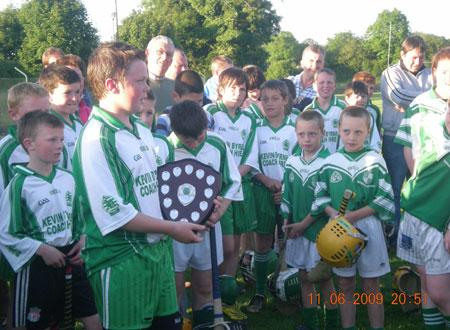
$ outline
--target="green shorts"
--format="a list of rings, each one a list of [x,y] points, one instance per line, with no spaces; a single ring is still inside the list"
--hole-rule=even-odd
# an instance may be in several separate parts
[[[242,188],[244,200],[242,201],[233,201],[229,206],[220,221],[223,235],[231,235],[240,234],[252,231],[256,228],[256,219],[255,203],[252,184],[249,180],[242,178]]]
[[[277,223],[277,209],[274,202],[271,191],[259,182],[255,181],[253,187],[255,202],[258,208],[256,208],[257,222],[257,226],[254,232],[261,234],[273,234]]]
[[[5,281],[9,281],[11,282],[16,280],[17,275],[13,270],[4,255],[0,254],[0,280]]]
[[[178,308],[173,265],[169,250],[169,245],[167,241],[161,241],[145,248],[122,263],[102,270],[93,274],[89,279],[94,292],[97,309],[104,328],[109,329],[142,329],[151,327],[153,317],[170,315],[177,312]]]

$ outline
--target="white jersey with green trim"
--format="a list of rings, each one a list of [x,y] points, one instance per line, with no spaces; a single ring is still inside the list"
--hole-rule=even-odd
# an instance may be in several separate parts
[[[217,171],[221,173],[222,177],[222,187],[221,196],[228,199],[238,201],[243,201],[243,196],[241,186],[241,178],[240,174],[228,147],[223,138],[219,135],[215,133],[207,131],[205,139],[198,147],[197,149],[193,150],[186,147],[181,143],[177,136],[173,132],[169,137],[169,143],[174,147],[174,160],[176,161],[184,159],[195,159],[202,163],[210,166]]]
[[[381,132],[381,113],[379,107],[374,104],[369,99],[366,105],[366,110],[370,113],[371,113],[375,121],[375,125],[379,133]]]
[[[304,110],[313,110],[319,112],[323,117],[325,125],[324,127],[325,131],[325,135],[321,141],[324,146],[328,149],[331,154],[335,153],[338,149],[339,142],[338,127],[339,118],[342,111],[346,106],[345,102],[333,95],[331,102],[329,107],[325,110],[320,108],[317,102],[317,95],[311,104],[307,106]]]
[[[436,94],[433,88],[428,91],[418,96],[411,104],[407,110],[398,131],[394,141],[404,146],[412,148],[412,152],[413,158],[416,162],[416,167],[423,167],[425,163],[430,164],[441,158],[450,151],[450,141],[445,136],[443,121],[447,107],[447,102],[439,98]]]
[[[337,211],[339,208],[345,190],[349,189],[356,194],[355,198],[350,200],[347,207],[349,211],[357,210],[363,207],[368,206],[375,210],[378,219],[384,221],[392,221],[394,212],[393,193],[388,172],[383,157],[379,154],[371,149],[365,148],[358,152],[349,153],[342,149],[327,158],[318,174],[318,184],[316,185],[315,198],[311,211],[311,215],[316,216],[320,215],[325,210],[326,206],[331,206]]]
[[[72,122],[72,126],[60,115],[52,110],[49,112],[62,120],[64,124],[64,145],[67,150],[70,160],[72,160],[75,147],[77,139],[83,127],[83,123],[81,121],[78,117],[74,115],[69,115]]]
[[[69,245],[77,235],[75,235],[72,220],[72,207],[75,190],[75,182],[73,177],[68,171],[55,167],[49,177],[45,177],[22,165],[18,165],[15,170],[17,174],[12,180],[2,195],[0,205],[3,218],[0,224],[0,249],[9,262],[14,271],[18,271],[28,263],[42,243],[54,246],[60,247]]]
[[[14,125],[8,128],[8,135],[0,140],[0,165],[1,169],[0,178],[0,194],[2,193],[15,174],[13,169],[18,165],[26,165],[29,161],[29,156],[20,143],[17,137],[17,129]],[[71,166],[66,148],[64,146],[60,160],[56,166],[70,170]]]
[[[79,136],[73,160],[74,177],[77,183],[76,199],[77,203],[74,208],[74,214],[78,214],[84,221],[86,237],[86,246],[82,253],[85,261],[88,276],[94,272],[119,263],[143,249],[146,245],[156,243],[162,239],[164,235],[157,233],[144,233],[132,232],[120,229],[140,213],[162,220],[158,193],[157,166],[153,136],[147,126],[132,116],[130,118],[133,129],[127,128],[123,123],[100,108],[94,107],[88,122]]]
[[[265,117],[262,122],[256,127],[259,154],[258,155],[260,170],[263,174],[272,179],[282,181],[285,167],[287,159],[292,155],[297,143],[297,139],[294,125],[286,115],[283,124],[277,128],[273,128]]]
[[[213,123],[213,131],[223,137],[227,144],[234,159],[237,166],[242,165],[247,165],[255,169],[258,169],[258,149],[256,136],[256,121],[248,112],[238,109],[234,118],[230,117],[225,106],[221,100],[213,104],[209,104],[205,106],[205,110],[211,114]]]
[[[300,110],[296,108],[292,108],[290,115],[289,113],[289,118],[294,124],[295,126],[296,120],[298,116],[301,112]]]
[[[165,164],[174,160],[174,152],[173,147],[169,142],[166,137],[155,133],[153,133],[153,135],[155,146],[156,161],[158,166],[161,166]]]
[[[257,106],[256,105],[252,103],[246,108],[242,110],[252,115],[255,119],[257,123],[261,122],[264,117],[264,116]]]

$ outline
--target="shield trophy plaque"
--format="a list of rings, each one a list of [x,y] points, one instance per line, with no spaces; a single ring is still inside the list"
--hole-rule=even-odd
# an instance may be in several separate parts
[[[204,164],[194,159],[185,159],[168,163],[158,168],[159,195],[162,214],[164,218],[173,221],[180,221],[189,222],[197,224],[204,224],[214,210],[214,200],[220,192],[222,183],[221,174],[215,170],[210,166]]]

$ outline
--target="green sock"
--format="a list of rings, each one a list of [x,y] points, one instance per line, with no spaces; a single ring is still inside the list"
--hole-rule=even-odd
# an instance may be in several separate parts
[[[213,306],[212,304],[208,304],[202,307],[202,309],[193,311],[193,327],[195,327],[202,324],[209,324],[209,325],[213,324],[214,320]]]
[[[425,327],[426,330],[445,329],[445,323],[444,318],[440,311],[436,308],[422,308],[422,311]]]
[[[266,288],[267,276],[268,276],[267,272],[269,256],[269,253],[259,253],[255,252],[254,257],[254,267],[256,287],[256,294],[260,294],[266,296]]]
[[[444,322],[445,320],[446,327],[450,329],[450,315],[445,316],[444,314],[443,318],[444,316]]]
[[[339,323],[339,309],[337,308],[333,309],[325,309],[325,322],[326,326],[325,329],[328,330],[332,330],[339,329],[340,324]]]
[[[311,307],[313,308],[303,308],[302,312],[303,316],[303,324],[311,329],[317,329],[319,328],[318,317],[318,311],[316,307]]]

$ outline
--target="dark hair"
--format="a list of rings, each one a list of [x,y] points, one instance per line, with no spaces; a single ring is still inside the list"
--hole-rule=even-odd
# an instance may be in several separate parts
[[[294,99],[296,98],[296,89],[294,84],[292,80],[285,78],[279,80],[282,81],[287,85],[289,93],[291,98]]]
[[[144,52],[122,42],[110,42],[102,44],[92,52],[89,58],[87,72],[89,83],[97,100],[101,100],[105,98],[107,91],[105,85],[106,79],[116,79],[123,84],[125,83],[125,79],[130,66],[134,60],[141,60],[146,63],[146,57]]]
[[[27,152],[29,151],[23,146],[23,141],[27,138],[35,139],[37,135],[38,131],[42,130],[43,126],[48,126],[52,128],[64,128],[64,124],[60,118],[45,111],[41,110],[37,110],[28,113],[23,116],[19,122],[18,127],[18,137],[19,141]]]
[[[371,118],[369,112],[364,108],[357,106],[349,106],[344,109],[341,113],[339,120],[339,126],[341,126],[342,121],[344,117],[360,118],[365,120],[367,125],[367,128],[370,129],[371,123]]]
[[[190,70],[186,70],[179,73],[176,77],[174,90],[180,97],[192,93],[203,94],[204,90],[203,82],[200,76],[196,71]]]
[[[345,97],[349,97],[353,94],[362,95],[368,96],[368,91],[367,87],[363,81],[355,80],[355,81],[348,83],[345,89]]]
[[[431,69],[433,73],[437,69],[438,65],[438,63],[442,60],[450,60],[450,47],[447,47],[442,49],[433,56],[432,64]]]
[[[63,53],[62,49],[54,47],[50,47],[46,49],[42,55],[42,63],[44,67],[48,66],[49,64],[49,59],[54,55],[64,56],[64,51]]]
[[[263,72],[260,67],[259,67],[255,65],[248,65],[243,68],[243,70],[247,75],[249,79],[249,90],[258,89],[260,89],[262,85],[266,80],[266,79]]]
[[[170,123],[172,131],[176,134],[184,137],[188,137],[196,139],[206,130],[208,121],[204,110],[196,101],[186,100],[181,102],[174,105],[169,113]]]
[[[249,88],[249,80],[247,74],[241,69],[240,69],[232,67],[222,71],[222,72],[219,77],[218,92],[219,99],[223,98],[222,97],[220,90],[221,88],[225,88],[230,85],[236,83],[234,84],[242,85],[240,84],[245,84],[246,88],[246,93],[248,92]]]
[[[154,101],[156,100],[156,97],[151,89],[147,92],[146,98],[149,100]]]
[[[287,85],[282,81],[280,80],[274,80],[276,79],[267,81],[261,86],[260,91],[261,94],[266,89],[274,90],[279,91],[283,99],[287,97],[289,97],[289,93]]]
[[[87,76],[86,69],[86,65],[83,60],[79,56],[71,54],[66,54],[56,60],[55,64],[60,64],[66,66],[70,66],[77,67],[81,72],[84,79],[86,80]]]
[[[312,110],[305,110],[298,115],[296,119],[295,125],[297,126],[298,123],[303,120],[304,121],[316,121],[318,126],[320,130],[324,131],[324,121],[323,117],[318,111]]]
[[[57,88],[59,84],[69,85],[74,83],[81,82],[80,78],[74,70],[70,69],[63,65],[57,64],[51,64],[42,70],[39,77],[38,81],[40,85],[44,87],[51,93]]]
[[[425,42],[422,37],[421,37],[417,35],[412,35],[408,37],[402,42],[401,49],[404,54],[405,54],[410,51],[415,49],[419,49],[422,53],[426,51],[426,46]]]

